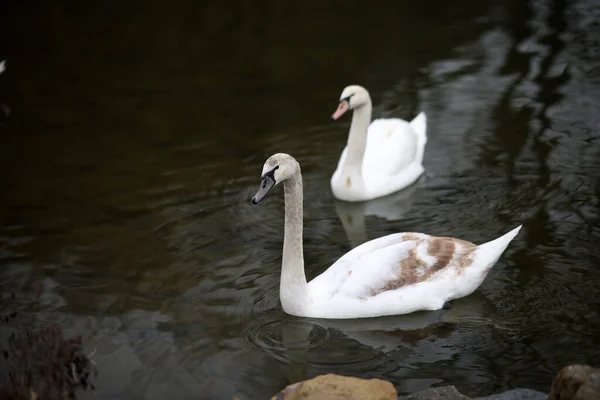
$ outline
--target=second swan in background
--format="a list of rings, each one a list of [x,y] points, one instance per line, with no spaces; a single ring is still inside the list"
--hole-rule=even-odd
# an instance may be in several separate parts
[[[422,112],[410,122],[396,118],[371,120],[372,104],[368,91],[360,85],[350,85],[343,90],[338,107],[331,119],[336,120],[349,110],[354,110],[347,144],[342,153],[335,171],[331,179],[331,185],[334,196],[339,200],[353,202],[364,201],[385,196],[411,185],[423,174],[424,168],[422,164],[425,145],[427,141],[426,130],[426,114]]]

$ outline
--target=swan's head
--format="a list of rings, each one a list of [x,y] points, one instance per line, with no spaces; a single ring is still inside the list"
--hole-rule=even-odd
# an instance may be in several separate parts
[[[345,87],[340,97],[339,104],[335,112],[331,117],[332,120],[336,120],[342,116],[346,111],[355,109],[363,106],[370,103],[371,101],[369,94],[367,90],[361,86],[357,85],[352,85]]]
[[[268,158],[265,163],[262,170],[261,179],[262,181],[259,189],[256,194],[252,199],[252,204],[258,204],[270,191],[273,187],[287,179],[291,178],[300,171],[300,167],[297,161],[291,156],[285,153],[277,153]]]

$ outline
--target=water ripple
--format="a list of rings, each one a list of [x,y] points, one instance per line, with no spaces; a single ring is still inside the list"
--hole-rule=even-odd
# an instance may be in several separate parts
[[[242,334],[248,346],[257,350],[282,353],[288,351],[300,350],[310,352],[320,349],[331,336],[329,331],[321,326],[308,321],[298,320],[293,321],[275,320],[271,320],[267,315],[263,314],[257,318],[255,316],[245,324],[242,330]]]
[[[287,364],[306,364],[321,369],[336,369],[343,365],[345,370],[362,371],[367,371],[379,365],[385,361],[385,354],[382,348],[375,348],[347,338],[338,330],[326,327],[311,321],[303,319],[297,319],[280,312],[266,312],[255,316],[243,322],[241,332],[246,347],[264,352],[281,362]]]

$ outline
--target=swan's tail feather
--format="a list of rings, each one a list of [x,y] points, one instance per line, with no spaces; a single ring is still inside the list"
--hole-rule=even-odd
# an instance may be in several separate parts
[[[425,112],[421,111],[409,124],[416,133],[418,138],[418,147],[417,153],[415,159],[420,164],[422,164],[424,153],[424,149],[427,142],[427,137],[426,133],[427,125],[427,120]]]
[[[426,137],[427,120],[425,112],[420,112],[410,123],[410,125],[418,135],[426,140],[427,136]]]
[[[478,246],[477,249],[477,256],[487,268],[496,262],[506,249],[510,243],[517,235],[522,227],[520,224],[519,226],[498,238]]]

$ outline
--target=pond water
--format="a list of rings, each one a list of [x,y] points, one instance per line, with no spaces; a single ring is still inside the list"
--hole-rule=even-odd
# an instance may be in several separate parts
[[[6,1],[0,14],[0,59],[7,58],[7,69],[0,77],[0,99],[11,111],[0,123],[0,286],[26,297],[38,283],[44,284],[43,318],[61,323],[69,333],[96,333],[85,345],[100,369],[93,399],[253,399],[268,398],[289,383],[330,372],[391,380],[401,394],[450,383],[469,396],[485,395],[521,386],[548,392],[553,375],[567,363],[596,363],[600,355],[600,130],[600,7],[591,0],[482,1],[356,2],[210,1],[83,2],[42,0],[37,2]],[[357,244],[390,233],[408,231],[453,236],[481,244],[523,223],[522,229],[476,293],[458,301],[446,312],[352,321],[314,321],[284,315],[278,298],[283,226],[283,195],[279,188],[257,207],[251,204],[265,159],[275,152],[290,152],[302,165],[305,196],[305,260],[309,280]],[[413,118],[421,110],[428,115],[425,175],[412,187],[378,203],[352,206],[334,200],[328,183],[347,138],[349,119],[329,121],[344,85],[361,84],[371,91],[375,116]]]

